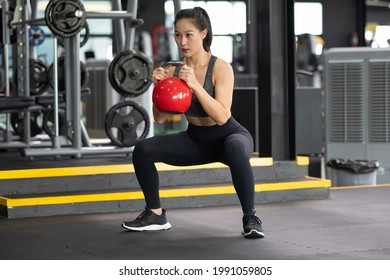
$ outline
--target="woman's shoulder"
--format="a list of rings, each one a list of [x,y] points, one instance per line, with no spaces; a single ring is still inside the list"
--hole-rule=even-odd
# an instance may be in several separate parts
[[[229,63],[225,60],[221,58],[217,57],[216,56],[214,67],[215,70],[217,70],[217,72],[221,72],[222,71],[226,73],[225,71],[229,72],[233,71],[231,64]]]
[[[213,56],[215,60],[215,65],[219,67],[224,67],[231,68],[231,64],[229,63],[225,60],[219,57]]]

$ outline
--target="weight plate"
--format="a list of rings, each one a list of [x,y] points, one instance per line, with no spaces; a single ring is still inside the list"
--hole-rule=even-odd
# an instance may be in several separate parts
[[[60,57],[59,59],[58,57],[58,75],[57,79],[58,83],[58,87],[59,91],[65,91],[65,68],[66,70],[65,63],[65,59],[64,57]],[[87,86],[86,85],[88,81],[88,72],[84,63],[80,61],[80,75],[81,87]],[[51,64],[48,71],[50,85],[53,89],[54,85],[54,71],[53,64]]]
[[[105,120],[105,129],[107,135],[115,145],[122,147],[130,147],[135,145],[139,141],[145,138],[149,131],[150,125],[149,116],[146,110],[142,107],[136,103],[132,101],[124,101],[115,105],[107,112]]]
[[[118,93],[124,96],[134,97],[139,95],[145,92],[149,87],[151,83],[152,69],[151,61],[141,54],[133,51],[125,51],[118,54],[113,60],[110,64],[109,69],[109,79],[112,86]]]
[[[49,80],[47,69],[47,66],[41,61],[33,59],[30,59],[30,90],[30,94],[33,95],[39,95],[43,93],[50,87]]]
[[[89,25],[88,24],[86,20],[85,23],[81,31],[80,32],[80,47],[82,47],[86,44],[89,39],[90,35]],[[62,37],[58,37],[58,44],[64,47],[64,41]],[[85,30],[84,32],[82,31]]]
[[[41,28],[37,26],[30,26],[29,29],[29,44],[32,46],[38,46],[42,44],[44,42],[45,38],[45,34],[42,28]]]
[[[42,116],[41,112],[30,112],[30,136],[33,137],[39,134],[43,131],[42,120]],[[23,137],[24,135],[24,119],[25,113],[23,112],[18,112],[16,113],[12,113],[11,116],[11,125],[14,131],[18,136]]]
[[[55,129],[54,124],[55,126],[54,112],[54,108],[50,108],[44,113],[43,122],[43,129],[51,138],[55,136]],[[58,107],[58,115],[59,135],[63,136],[67,135],[66,122],[66,113],[65,109],[60,107],[59,109]]]
[[[86,18],[86,14],[85,9],[83,5],[80,1],[76,0],[51,0],[47,5],[45,11],[45,20],[47,25],[52,32],[57,35],[61,37],[70,37],[74,36],[79,33],[84,26]]]

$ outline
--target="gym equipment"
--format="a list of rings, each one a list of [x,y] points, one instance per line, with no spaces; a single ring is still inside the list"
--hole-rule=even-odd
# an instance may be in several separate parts
[[[14,132],[22,138],[24,135],[26,114],[29,113],[30,123],[30,136],[32,137],[38,135],[44,130],[51,138],[53,135],[48,128],[53,128],[53,122],[50,123],[50,120],[53,120],[53,113],[54,109],[51,107],[54,101],[54,97],[52,94],[43,95],[31,97],[18,97],[10,96],[8,97],[0,96],[0,113],[10,113],[10,121]],[[63,104],[64,101],[64,94],[58,95],[58,101]],[[63,123],[61,118],[64,114],[65,110],[60,108],[60,125]],[[52,116],[47,118],[46,115]]]
[[[29,108],[35,104],[35,97],[24,97],[4,96],[0,96],[0,113],[6,113],[6,123],[7,141],[12,138],[12,134],[11,127],[12,127],[14,132],[22,138],[29,137],[35,134],[36,128],[33,128],[34,124],[33,117],[31,112],[27,112],[28,108]],[[29,113],[31,117],[30,122],[27,118]],[[13,114],[16,113],[16,115]]]
[[[105,120],[105,128],[107,135],[115,145],[122,147],[130,147],[135,145],[139,141],[145,138],[149,132],[150,124],[149,116],[146,110],[135,102],[131,101],[124,101],[115,105],[107,112]]]
[[[15,3],[11,3],[11,1],[4,1],[2,0],[0,6],[0,23],[1,21],[0,30],[0,45],[7,44],[15,44],[17,39],[16,30],[13,28],[11,28],[11,23],[14,17]]]
[[[80,39],[81,37],[80,47],[82,47],[86,44],[89,39],[90,35],[89,25],[88,24],[86,20],[84,24],[84,25],[80,32]],[[58,44],[64,47],[64,41],[62,37],[58,37]],[[85,30],[85,32],[82,32],[82,30]]]
[[[65,89],[65,70],[66,66],[65,63],[65,59],[64,57],[60,57],[59,59],[58,57],[58,80],[57,78],[58,84],[58,90],[60,91],[64,91]],[[87,86],[86,85],[88,81],[88,73],[87,71],[84,63],[80,61],[80,77],[81,87]],[[54,66],[52,63],[48,70],[49,82],[50,86],[54,89]]]
[[[30,91],[29,47],[39,43],[41,38],[39,34],[34,34],[33,38],[29,37],[29,29],[34,26],[47,26],[53,36],[53,57],[57,58],[58,39],[64,46],[64,57],[59,60],[55,59],[48,72],[49,80],[49,86],[52,86],[54,99],[52,103],[43,108],[35,103],[37,99],[44,95],[31,96],[33,100],[24,100],[6,99],[6,104],[0,104],[0,111],[6,113],[7,122],[4,136],[5,142],[1,147],[14,148],[24,148],[22,155],[31,158],[38,156],[57,156],[67,155],[78,159],[83,155],[116,153],[120,154],[132,152],[132,147],[118,147],[112,144],[110,139],[96,139],[90,140],[82,119],[82,105],[80,101],[83,89],[88,79],[88,73],[85,69],[84,64],[80,64],[80,38],[83,39],[83,28],[86,28],[86,19],[113,19],[121,28],[114,31],[114,37],[119,47],[115,52],[119,53],[125,50],[133,50],[134,44],[135,28],[143,23],[143,19],[137,19],[138,0],[127,0],[127,10],[123,11],[118,1],[113,1],[114,10],[107,12],[85,12],[82,0],[49,0],[42,18],[30,18],[31,5],[30,1],[17,0],[18,7],[15,11],[15,17],[8,16],[9,8],[8,1],[4,1],[2,16],[2,26],[5,27],[10,20],[9,28],[1,28],[5,32],[6,44],[10,44],[9,37],[11,29],[15,31],[17,43],[14,65],[16,70],[13,75],[16,79],[13,94],[17,96],[33,95]],[[47,143],[30,141],[30,125],[29,112],[41,110],[46,111],[51,109],[53,117],[47,118],[46,126],[49,127],[49,133],[54,133],[47,149]],[[21,142],[12,140],[10,117],[10,113],[18,112],[23,109],[26,113],[24,120],[24,136]],[[151,76],[151,70],[139,63],[131,73],[132,79],[141,80]],[[66,134],[63,136],[59,123],[62,114],[58,108],[59,102],[58,98],[63,94],[66,108],[65,117]],[[150,78],[140,86],[136,81],[133,85],[137,95],[147,89]],[[10,57],[4,47],[5,69],[9,69],[8,59]],[[9,85],[4,88],[7,98],[9,95]],[[20,101],[22,106],[13,106]],[[30,42],[34,37],[38,42]],[[54,123],[51,127],[51,119],[54,118]],[[84,42],[89,36],[84,36]],[[26,105],[27,101],[33,106]],[[41,72],[39,67],[36,71]],[[40,100],[45,102],[50,100]]]
[[[185,113],[189,108],[191,104],[192,100],[192,91],[188,86],[186,82],[179,78],[175,77],[169,77],[158,82],[155,86],[153,90],[153,95],[152,99],[154,104],[159,111],[170,113]],[[172,66],[182,67],[184,63],[180,61],[172,61],[172,62],[163,63],[162,67],[165,68]]]
[[[31,112],[30,113],[30,135],[31,137],[35,136],[39,134],[43,131],[42,120],[42,116],[41,112],[37,111],[33,111]],[[24,133],[24,123],[25,113],[26,112],[23,111],[19,112],[11,113],[11,124],[14,131],[18,136],[23,137]]]
[[[79,33],[84,26],[85,26],[86,16],[85,8],[81,2],[76,0],[50,0],[45,10],[45,20],[47,25],[52,32],[57,35],[61,37],[72,37]]]
[[[42,44],[44,42],[45,38],[45,34],[42,28],[41,28],[37,26],[31,26],[29,29],[29,45],[34,46],[38,46]]]
[[[11,112],[14,110],[22,110],[34,105],[35,103],[35,98],[33,97],[24,97],[4,96],[0,96],[0,112],[6,112],[4,113]]]
[[[55,118],[54,114],[55,114],[54,108],[50,108],[44,113],[43,120],[43,129],[51,138],[55,136]],[[67,136],[66,121],[66,112],[64,108],[59,107],[58,110],[58,116],[59,134],[63,136]]]
[[[134,51],[128,50],[120,53],[113,59],[109,67],[109,79],[112,86],[117,92],[123,96],[128,97],[134,97],[139,95],[143,93],[148,89],[151,84],[152,68],[151,62],[143,55]]]
[[[45,92],[49,87],[50,86],[49,81],[47,66],[41,61],[40,60],[30,59],[30,94],[33,95],[39,95]]]

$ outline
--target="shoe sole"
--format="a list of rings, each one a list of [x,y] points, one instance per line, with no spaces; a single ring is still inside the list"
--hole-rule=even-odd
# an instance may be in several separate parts
[[[250,239],[263,238],[265,237],[265,234],[262,232],[255,230],[251,230],[251,231],[247,233],[243,232],[242,231],[242,235],[246,238]]]
[[[131,227],[124,224],[126,223],[122,223],[122,227],[131,231],[154,231],[163,230],[167,230],[171,228],[171,225],[168,221],[166,224],[160,225],[155,224],[142,227]]]

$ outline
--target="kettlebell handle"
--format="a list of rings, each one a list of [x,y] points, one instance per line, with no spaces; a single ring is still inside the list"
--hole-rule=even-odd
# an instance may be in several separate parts
[[[184,66],[185,64],[181,61],[169,61],[164,63],[160,66],[163,68],[167,68],[171,66],[180,67]]]

